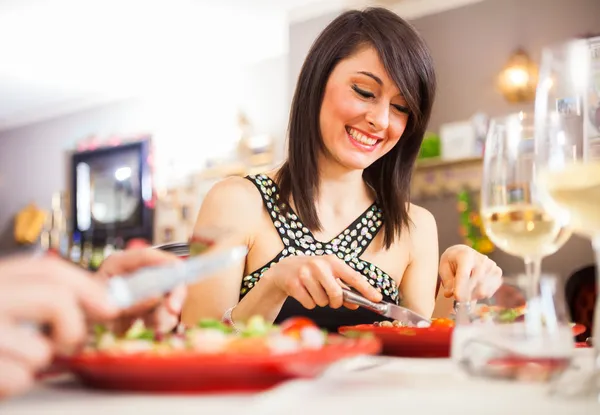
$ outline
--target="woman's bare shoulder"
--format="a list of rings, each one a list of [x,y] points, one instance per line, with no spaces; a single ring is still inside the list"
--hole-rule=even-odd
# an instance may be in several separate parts
[[[260,193],[256,187],[247,179],[240,177],[229,177],[216,183],[209,191],[203,200],[198,219],[203,224],[210,225],[209,221],[215,221],[219,223],[226,221],[230,224],[241,223],[250,223],[257,220],[262,213],[262,198]]]
[[[437,258],[438,252],[438,238],[437,225],[434,216],[425,208],[410,203],[409,210],[409,215],[411,222],[409,237],[411,263],[418,258],[429,258],[433,257]]]
[[[433,215],[426,209],[420,206],[410,203],[408,209],[409,216],[412,223],[412,233],[428,233],[433,232],[437,233],[437,227],[435,219]]]
[[[217,182],[211,189],[209,193],[211,193],[220,197],[231,197],[235,199],[242,199],[247,202],[261,202],[261,197],[255,185],[249,179],[238,176],[231,176]]]

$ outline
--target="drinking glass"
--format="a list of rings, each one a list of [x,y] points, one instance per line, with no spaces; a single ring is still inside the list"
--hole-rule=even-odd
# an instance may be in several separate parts
[[[566,216],[557,209],[549,211],[543,205],[537,188],[534,131],[534,116],[521,112],[492,120],[486,140],[484,159],[481,199],[481,216],[488,237],[499,248],[509,254],[523,258],[525,265],[525,273],[529,279],[527,297],[528,301],[537,298],[541,269],[541,262],[543,258],[556,252],[571,236]]]
[[[573,330],[570,326],[564,295],[563,285],[555,275],[541,274],[537,280],[536,297],[532,299],[526,296],[526,291],[531,289],[531,277],[523,274],[512,277],[505,277],[505,283],[490,300],[490,305],[478,305],[475,310],[462,307],[457,310],[456,323],[453,333],[451,353],[452,358],[468,375],[517,381],[546,382],[559,379],[570,368],[574,350]]]

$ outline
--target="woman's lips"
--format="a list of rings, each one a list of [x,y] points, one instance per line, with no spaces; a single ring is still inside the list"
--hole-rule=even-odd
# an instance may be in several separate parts
[[[346,127],[347,135],[352,144],[362,150],[369,151],[373,151],[382,140],[377,138],[373,138],[372,136],[368,136],[357,130],[351,127]]]

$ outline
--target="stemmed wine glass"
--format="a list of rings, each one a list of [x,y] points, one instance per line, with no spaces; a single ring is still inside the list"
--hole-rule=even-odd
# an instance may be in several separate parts
[[[541,264],[543,257],[553,254],[568,240],[571,234],[565,216],[556,211],[548,211],[543,205],[537,188],[534,131],[534,116],[521,112],[492,120],[488,131],[484,161],[481,206],[482,219],[488,236],[495,245],[507,253],[524,259],[528,301],[534,301],[538,295]]]
[[[538,187],[543,204],[548,211],[562,212],[574,232],[590,239],[596,256],[597,282],[600,287],[600,38],[575,40],[543,50],[535,106],[535,139]],[[600,378],[600,296],[596,301],[593,332],[595,355],[594,378]],[[598,383],[586,381],[586,390],[592,389],[598,394]]]

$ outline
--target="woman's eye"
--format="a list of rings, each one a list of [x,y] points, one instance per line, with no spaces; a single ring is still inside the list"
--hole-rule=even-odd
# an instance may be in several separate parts
[[[402,113],[409,114],[410,110],[409,108],[401,105],[393,104],[392,105],[397,111]]]
[[[358,94],[364,98],[374,98],[375,96],[374,94],[368,91],[362,89],[355,85],[352,85],[352,89]]]

